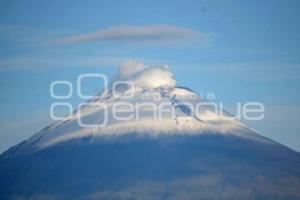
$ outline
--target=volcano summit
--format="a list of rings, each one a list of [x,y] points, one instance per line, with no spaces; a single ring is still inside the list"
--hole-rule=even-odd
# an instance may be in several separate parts
[[[189,88],[179,86],[167,66],[153,67],[132,61],[128,61],[121,66],[118,74],[108,88],[85,103],[64,119],[45,128],[28,139],[4,152],[0,157],[0,199],[81,199],[204,199],[226,199],[230,200],[251,199],[271,200],[275,199],[300,200],[300,154],[280,144],[260,135],[237,120],[230,114],[216,107]]]

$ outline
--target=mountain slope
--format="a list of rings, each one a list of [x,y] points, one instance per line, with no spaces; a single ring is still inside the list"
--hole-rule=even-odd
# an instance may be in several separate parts
[[[228,199],[232,200],[247,199],[264,199],[293,200],[300,199],[300,154],[282,145],[260,135],[211,103],[206,101],[190,89],[177,86],[168,71],[160,68],[155,70],[147,68],[141,71],[135,71],[131,78],[125,79],[134,82],[133,86],[126,84],[120,84],[114,89],[104,90],[101,94],[96,96],[65,119],[45,128],[27,140],[11,148],[0,156],[0,199],[28,199],[32,200],[45,199],[177,199]],[[145,66],[138,66],[139,70]]]
[[[21,197],[25,199],[40,199],[43,195],[56,199],[169,199],[226,199],[299,199],[300,175],[300,155],[283,146],[276,144],[268,144],[233,136],[214,135],[210,134],[191,135],[162,135],[156,138],[141,137],[137,134],[132,133],[113,140],[104,140],[95,144],[91,144],[88,138],[62,143],[34,153],[12,156],[5,154],[1,156],[1,167],[0,171],[1,183],[1,199],[9,199],[15,197]]]

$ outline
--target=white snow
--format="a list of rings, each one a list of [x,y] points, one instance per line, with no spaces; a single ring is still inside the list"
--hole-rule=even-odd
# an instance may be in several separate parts
[[[172,74],[167,68],[161,67],[151,67],[138,62],[130,61],[120,67],[118,78],[125,80],[132,80],[136,88],[134,95],[130,98],[122,98],[122,94],[126,95],[126,91],[121,92],[118,96],[113,96],[109,91],[94,98],[90,105],[85,106],[81,108],[70,117],[50,128],[42,131],[31,138],[30,142],[38,141],[35,143],[39,148],[43,148],[67,141],[86,137],[90,137],[97,141],[96,138],[107,137],[115,137],[125,134],[134,133],[156,137],[162,134],[219,134],[228,135],[228,134],[251,139],[264,140],[260,136],[235,119],[231,119],[231,116],[221,115],[215,112],[213,108],[209,105],[205,105],[197,110],[188,108],[196,108],[198,103],[204,101],[196,93],[189,89],[175,86],[176,82]],[[81,127],[78,120],[87,124],[99,124],[106,122],[105,126],[99,127]],[[118,116],[126,120],[116,118],[116,112],[115,108],[119,106],[122,108],[121,112],[117,112]]]

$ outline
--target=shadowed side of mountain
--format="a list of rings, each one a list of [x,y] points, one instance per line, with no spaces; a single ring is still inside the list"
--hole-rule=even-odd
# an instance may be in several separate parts
[[[148,137],[139,137],[139,134],[130,134],[111,139],[105,139],[101,142],[91,144],[90,138],[69,141],[29,154],[21,154],[10,156],[9,152],[1,156],[0,163],[0,199],[8,199],[21,198],[28,199],[70,199],[180,199],[184,197],[190,199],[300,199],[300,158],[299,153],[293,151],[282,145],[275,143],[265,143],[233,136],[227,136],[211,134],[203,135],[162,135],[154,138]]]

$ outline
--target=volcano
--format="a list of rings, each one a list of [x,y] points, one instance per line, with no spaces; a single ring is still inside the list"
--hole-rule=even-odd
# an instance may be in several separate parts
[[[122,80],[95,96],[64,119],[43,129],[27,140],[9,149],[0,156],[0,200],[28,199],[32,200],[49,199],[73,199],[83,200],[92,199],[169,199],[214,200],[223,199],[234,200],[251,199],[271,200],[275,199],[290,200],[300,199],[300,154],[287,147],[260,135],[237,120],[230,114],[216,107],[189,88],[177,86],[172,74],[164,67],[150,67],[130,62],[122,67],[116,80]]]

